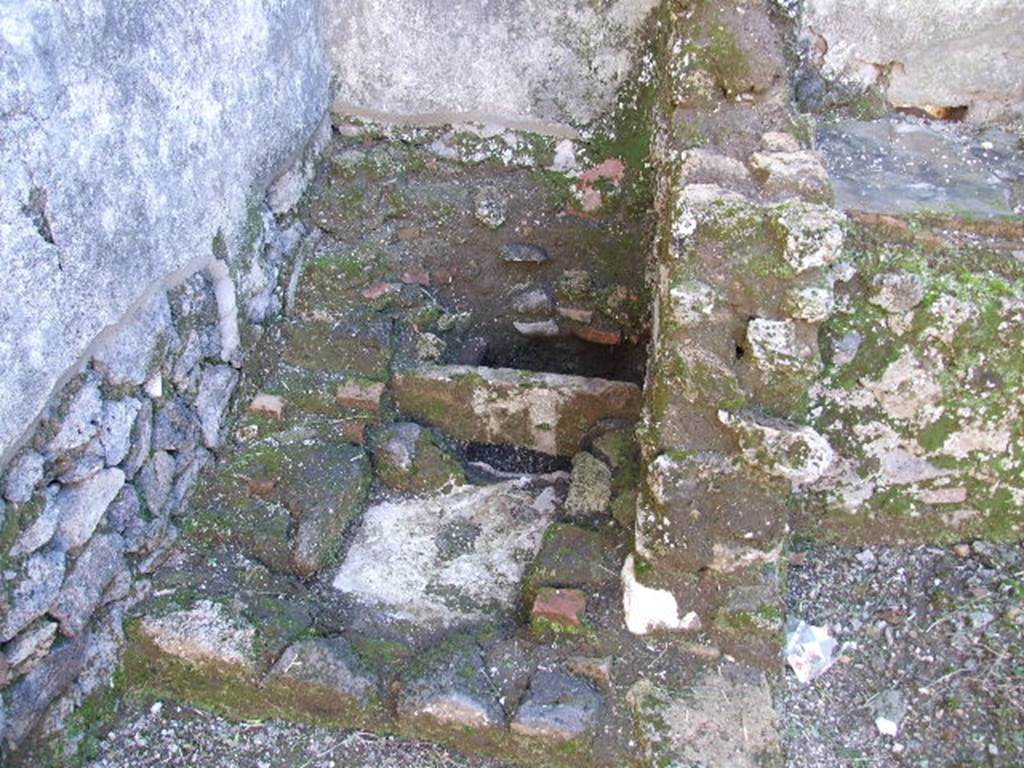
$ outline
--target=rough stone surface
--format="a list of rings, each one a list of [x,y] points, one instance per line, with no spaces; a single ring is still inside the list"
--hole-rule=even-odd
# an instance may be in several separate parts
[[[917,306],[924,298],[924,284],[922,278],[916,274],[903,272],[888,272],[876,276],[874,283],[875,292],[869,301],[891,313],[901,314],[907,312]]]
[[[541,670],[531,679],[528,691],[511,722],[512,733],[527,737],[566,741],[582,736],[595,723],[602,704],[602,697],[588,684],[565,673]]]
[[[409,415],[425,421],[460,439],[477,442],[519,445],[550,454],[575,455],[582,439],[592,425],[606,418],[636,419],[640,405],[640,390],[635,384],[582,377],[494,368],[459,366],[429,366],[400,374],[394,378],[393,390],[400,409]]]
[[[556,523],[547,530],[541,549],[531,564],[526,578],[525,589],[528,596],[545,586],[577,588],[589,592],[601,590],[614,583],[622,560],[614,536],[606,532],[595,531],[575,525]]]
[[[16,675],[27,673],[36,663],[41,658],[48,652],[56,637],[58,628],[58,623],[52,621],[44,620],[29,628],[10,642],[5,651],[6,661],[12,671]]]
[[[152,445],[153,451],[170,451],[187,450],[194,446],[200,429],[196,414],[183,398],[175,398],[162,403],[157,407],[154,423]]]
[[[580,517],[588,517],[607,514],[611,498],[611,486],[612,474],[610,468],[592,454],[585,452],[574,455],[570,487],[564,510],[570,515]]]
[[[241,453],[221,471],[207,478],[195,498],[195,506],[204,511],[200,525],[212,539],[234,541],[253,557],[275,569],[290,571],[305,577],[313,575],[336,555],[347,527],[365,508],[371,477],[370,461],[364,450],[357,446],[321,437],[280,445],[257,445]]]
[[[695,682],[690,690],[680,692],[661,689],[648,680],[640,681],[630,690],[629,697],[636,713],[644,752],[652,762],[668,764],[698,764],[744,768],[781,764],[782,752],[771,691],[763,674],[756,669],[727,664],[721,671],[707,674]]]
[[[196,399],[196,405],[202,432],[203,444],[208,448],[217,448],[220,444],[220,431],[223,417],[239,377],[238,372],[226,365],[218,365],[205,368],[200,379],[199,390]]]
[[[512,298],[512,308],[518,315],[530,317],[538,315],[547,315],[553,310],[554,306],[553,300],[549,291],[543,288],[531,288],[524,291]]]
[[[751,164],[755,176],[760,179],[766,192],[773,197],[795,197],[814,202],[830,202],[833,196],[831,183],[821,155],[808,149],[795,152],[773,152],[755,153],[751,158]]]
[[[448,486],[459,485],[466,479],[455,456],[440,445],[431,432],[410,421],[389,425],[372,439],[375,470],[380,481],[391,487],[404,491],[419,493],[435,491]]]
[[[555,487],[545,484],[531,490],[529,482],[518,480],[480,487],[467,487],[447,493],[407,501],[387,502],[370,507],[361,520],[344,561],[333,579],[333,586],[384,615],[434,627],[481,616],[496,609],[506,611],[512,606],[526,565],[540,547],[542,536],[557,510],[560,499]]]
[[[798,370],[813,366],[817,351],[798,335],[798,329],[792,320],[775,320],[756,318],[750,321],[747,330],[747,337],[754,359],[767,372],[790,369]]]
[[[682,615],[676,598],[670,591],[646,587],[636,579],[634,554],[626,557],[622,573],[623,595],[623,606],[627,628],[634,634],[642,635],[659,630],[675,631],[680,630],[698,630],[701,626],[699,617],[692,611]]]
[[[647,476],[649,508],[645,505],[638,506],[638,549],[644,554],[660,558],[676,567],[690,569],[709,568],[723,572],[731,572],[750,566],[773,562],[778,559],[787,524],[784,506],[788,485],[746,466],[740,458],[711,452],[696,452],[689,455],[662,454],[653,461]]]
[[[91,618],[106,588],[116,575],[126,568],[122,555],[124,546],[122,538],[114,533],[93,537],[75,563],[59,594],[49,609],[49,614],[59,621],[62,634],[70,638],[81,633]]]
[[[967,118],[979,120],[1008,117],[1024,110],[1024,60],[1018,33],[1024,23],[1024,8],[1014,0],[993,0],[965,5],[955,0],[910,0],[895,5],[885,0],[870,0],[866,3],[849,0],[810,0],[803,4],[802,23],[809,36],[824,43],[820,64],[826,76],[850,80],[858,85],[882,85],[889,102],[896,106],[929,107],[968,107]]]
[[[743,456],[746,461],[768,473],[789,480],[794,490],[814,483],[833,467],[837,455],[827,440],[811,428],[751,415],[737,416],[723,411],[718,414],[721,421],[736,431],[739,437]]]
[[[55,505],[60,510],[60,517],[55,538],[65,550],[74,550],[85,544],[92,535],[109,505],[117,495],[125,481],[124,474],[119,468],[104,469],[80,484],[67,486],[62,489],[56,498]]]
[[[131,442],[131,447],[122,467],[127,479],[133,480],[149,456],[151,448],[153,423],[153,402],[147,398],[143,402],[132,431]]]
[[[414,719],[425,718],[446,726],[477,729],[500,727],[505,724],[505,715],[494,694],[492,685],[489,681],[483,656],[474,643],[456,641],[453,649],[444,649],[435,655],[424,674],[403,684],[398,705],[399,717]]]
[[[57,480],[63,485],[71,485],[80,483],[93,476],[106,465],[102,453],[102,446],[98,444],[98,439],[94,439],[86,448],[86,452],[75,456],[66,456],[56,462],[54,466],[57,472]]]
[[[514,321],[513,326],[517,332],[527,337],[538,338],[542,339],[555,337],[560,334],[560,329],[557,321],[553,320],[529,321]]]
[[[499,229],[505,222],[508,215],[507,204],[498,191],[493,189],[480,189],[474,197],[474,215],[481,224],[490,229]]]
[[[320,570],[337,550],[341,536],[351,521],[358,517],[365,506],[370,478],[370,461],[363,450],[345,443],[309,451],[302,451],[295,455],[289,474],[280,478],[277,493],[283,504],[297,520],[292,541],[293,555],[293,566],[300,575],[310,575]]]
[[[0,100],[6,118],[0,156],[5,191],[0,208],[5,235],[0,250],[5,267],[1,280],[0,367],[9,372],[0,388],[0,441],[4,458],[50,396],[62,375],[77,362],[100,332],[121,322],[132,308],[143,304],[153,285],[182,268],[197,268],[210,259],[213,239],[221,231],[231,254],[238,250],[250,197],[278,173],[319,124],[326,106],[328,77],[313,6],[297,1],[270,8],[232,0],[226,2],[170,3],[116,9],[100,5],[61,10],[46,2],[27,2],[8,9],[1,56],[5,73]],[[110,34],[122,42],[122,55],[111,56]],[[125,274],[146,275],[148,280],[125,280]]]
[[[18,683],[11,697],[11,707],[8,715],[5,736],[8,747],[13,747],[20,743],[36,724],[49,704],[67,689],[82,672],[86,663],[88,636],[83,636],[65,644],[51,654]]]
[[[984,217],[999,217],[1024,213],[1024,196],[1018,187],[1024,174],[1024,160],[1018,149],[1018,136],[1010,130],[991,128],[981,132],[916,119],[893,117],[869,121],[847,120],[821,127],[817,134],[817,145],[825,157],[835,190],[837,208],[893,215],[924,211]]]
[[[167,506],[171,496],[175,463],[170,454],[165,451],[155,451],[152,456],[141,469],[136,485],[149,509],[154,514],[161,515],[167,510]]]
[[[810,389],[813,419],[807,424],[831,444],[836,455],[832,468],[807,488],[816,493],[795,525],[828,528],[848,541],[956,540],[972,531],[985,536],[1017,539],[1024,529],[1017,500],[1024,497],[1020,473],[1022,444],[1019,429],[1019,360],[1015,351],[1024,331],[1024,311],[1016,292],[1024,273],[1018,261],[1007,259],[997,240],[977,250],[970,266],[957,261],[959,246],[939,240],[936,228],[921,233],[938,250],[931,269],[909,260],[891,263],[878,255],[910,250],[905,229],[870,219],[857,232],[860,243],[854,263],[859,278],[843,286],[836,297],[844,308],[822,325],[831,355]]]
[[[200,599],[192,608],[170,612],[160,617],[152,616],[143,618],[139,627],[143,635],[165,653],[193,663],[217,663],[235,666],[248,670],[252,668],[254,663],[253,644],[256,630],[232,615],[222,604]]]
[[[61,509],[55,502],[60,488],[59,484],[53,484],[46,489],[42,508],[31,524],[23,531],[9,551],[11,557],[22,557],[35,551],[50,541],[55,533],[61,517]]]
[[[104,451],[104,458],[107,466],[112,467],[121,464],[128,455],[131,447],[131,438],[135,422],[142,407],[141,402],[133,397],[105,402],[103,417],[99,432],[99,438]]]
[[[10,605],[0,629],[0,642],[7,642],[36,619],[45,613],[60,590],[65,571],[65,554],[56,548],[33,554],[26,562],[23,575],[13,589]]]
[[[51,457],[60,455],[82,447],[96,435],[99,423],[102,418],[103,401],[98,385],[92,381],[86,381],[70,399],[62,410],[59,429],[46,446],[46,451]]]
[[[539,246],[527,243],[510,243],[503,246],[501,250],[503,260],[510,263],[531,264],[541,264],[548,261],[550,258],[545,249]]]
[[[4,489],[4,498],[11,502],[20,503],[29,501],[37,484],[42,480],[45,459],[42,455],[30,450],[25,452],[12,462],[7,471]]]
[[[141,385],[149,379],[159,361],[157,357],[160,347],[168,342],[174,335],[173,321],[166,291],[158,289],[144,299],[144,304],[138,309],[127,323],[102,337],[93,356],[94,363],[109,383],[115,386]]]
[[[380,411],[385,391],[385,384],[378,382],[344,382],[338,385],[336,393],[336,400],[339,404],[349,407],[375,413]]]
[[[586,123],[611,106],[617,89],[631,69],[634,43],[641,25],[656,3],[652,0],[617,0],[599,8],[583,3],[571,2],[552,6],[530,0],[517,0],[495,4],[402,1],[384,7],[366,0],[336,0],[328,5],[330,22],[327,30],[332,69],[339,82],[333,110],[340,113],[375,114],[439,123],[461,119],[540,126]]]
[[[281,678],[314,685],[328,690],[334,695],[364,705],[370,696],[376,693],[376,681],[359,668],[358,660],[348,643],[341,637],[303,641],[288,647],[267,674],[266,681]]]

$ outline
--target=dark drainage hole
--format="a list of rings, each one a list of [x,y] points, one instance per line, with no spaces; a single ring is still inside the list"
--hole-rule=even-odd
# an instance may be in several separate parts
[[[558,337],[550,339],[519,338],[506,336],[486,339],[486,345],[481,351],[478,364],[489,367],[501,367],[569,375],[574,375],[632,382],[642,384],[646,365],[647,345],[645,340],[608,345],[592,343],[573,337]]]
[[[542,474],[559,471],[570,471],[572,466],[569,458],[550,455],[517,446],[473,443],[463,445],[463,455],[468,464],[478,463],[486,465],[500,473],[519,474]],[[478,471],[487,474],[481,466]]]
[[[922,106],[901,106],[895,107],[895,111],[917,117],[948,122],[962,122],[966,119],[969,109],[967,105],[926,105]]]

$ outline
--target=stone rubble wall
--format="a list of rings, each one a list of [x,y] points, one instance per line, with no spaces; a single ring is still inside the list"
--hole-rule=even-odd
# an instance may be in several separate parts
[[[804,487],[794,525],[803,533],[850,542],[954,542],[974,539],[1017,540],[1024,536],[1024,429],[1021,418],[1024,367],[1020,359],[1024,341],[1024,266],[1014,254],[1024,233],[1022,221],[971,221],[937,217],[933,226],[921,219],[851,214],[846,221],[847,238],[842,258],[834,267],[835,293],[828,319],[822,324],[822,360],[808,393],[806,423],[832,454],[821,460],[819,477]]]
[[[775,664],[781,617],[779,564],[786,537],[788,482],[760,471],[743,460],[738,435],[770,411],[778,420],[794,418],[816,356],[818,319],[809,310],[826,284],[825,268],[842,242],[836,214],[828,205],[827,176],[817,157],[784,129],[791,129],[782,36],[771,20],[767,3],[752,3],[739,10],[702,5],[696,13],[675,13],[660,103],[661,114],[654,154],[658,178],[656,202],[660,225],[651,267],[654,295],[652,338],[639,440],[645,474],[637,506],[636,554],[623,573],[631,610],[649,630],[702,628],[721,633],[724,652],[770,666]]]
[[[198,474],[221,444],[221,425],[246,352],[281,309],[288,259],[306,233],[288,214],[309,181],[317,155],[329,135],[328,86],[318,6],[305,3],[205,0],[199,3],[89,4],[69,11],[44,2],[3,3],[0,36],[0,254],[6,266],[0,277],[0,453],[0,752],[15,747],[39,724],[41,734],[57,732],[67,714],[112,678],[123,644],[122,617],[147,591],[147,579],[176,535],[173,517],[185,503]]]
[[[187,3],[89,3],[67,12],[44,0],[4,2],[0,39],[0,232],[0,318],[0,461],[8,461],[45,404],[98,344],[132,312],[141,310],[159,284],[174,283],[207,266],[216,255],[212,243],[219,238],[227,255],[243,251],[249,219],[256,215],[265,188],[289,166],[320,123],[327,105],[328,74],[324,60],[318,6],[296,0],[205,0]],[[233,275],[240,282],[260,280],[238,264]]]

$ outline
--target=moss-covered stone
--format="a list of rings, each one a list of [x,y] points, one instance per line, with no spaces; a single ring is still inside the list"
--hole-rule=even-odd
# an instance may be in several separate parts
[[[532,606],[538,590],[544,587],[580,589],[586,591],[595,591],[617,581],[622,559],[626,549],[624,539],[616,533],[605,531],[598,532],[574,525],[558,523],[551,526],[545,534],[541,549],[527,571],[523,581],[523,599],[526,606]]]
[[[286,342],[283,352],[286,361],[297,367],[320,371],[330,371],[379,380],[387,379],[392,354],[391,341],[391,320],[368,310],[354,312],[343,318],[292,322],[286,325],[284,331]]]
[[[185,523],[186,532],[195,540],[211,545],[228,541],[237,543],[252,556],[274,569],[291,570],[301,575],[311,575],[330,562],[338,548],[345,528],[365,507],[370,481],[370,461],[361,448],[345,443],[299,443],[281,445],[276,442],[267,442],[245,450],[219,471],[204,478],[194,499],[192,514]]]
[[[799,506],[798,529],[849,541],[953,541],[978,535],[1019,540],[1024,534],[1024,523],[1018,510],[1024,491],[1020,482],[1024,451],[1016,394],[1024,385],[1024,374],[1016,350],[1024,340],[1024,318],[1019,299],[1024,289],[1024,270],[1007,256],[997,238],[984,247],[953,247],[934,235],[932,222],[903,228],[875,225],[850,225],[848,258],[858,275],[841,288],[842,309],[824,325],[822,334],[825,365],[812,407],[815,428],[831,442],[847,464],[845,470]]]
[[[433,432],[414,423],[407,422],[388,425],[374,435],[371,442],[377,478],[386,485],[401,491],[416,493],[425,493],[464,483],[466,477],[455,454],[443,446]]]

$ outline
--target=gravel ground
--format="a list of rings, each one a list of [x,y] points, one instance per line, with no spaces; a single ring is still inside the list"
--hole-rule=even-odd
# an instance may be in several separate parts
[[[204,768],[502,768],[501,764],[462,758],[441,747],[358,732],[345,732],[279,722],[234,723],[192,708],[158,703],[149,707],[131,706],[124,712],[116,729],[98,744],[99,755],[89,768],[182,768],[189,765]]]
[[[790,765],[794,768],[833,766],[1024,766],[1024,553],[1020,548],[979,543],[970,547],[860,550],[821,548],[795,554],[788,581],[788,616],[828,628],[839,643],[837,664],[806,686],[788,674],[784,699],[783,731]],[[895,736],[882,735],[874,720],[880,715],[899,723]]]

